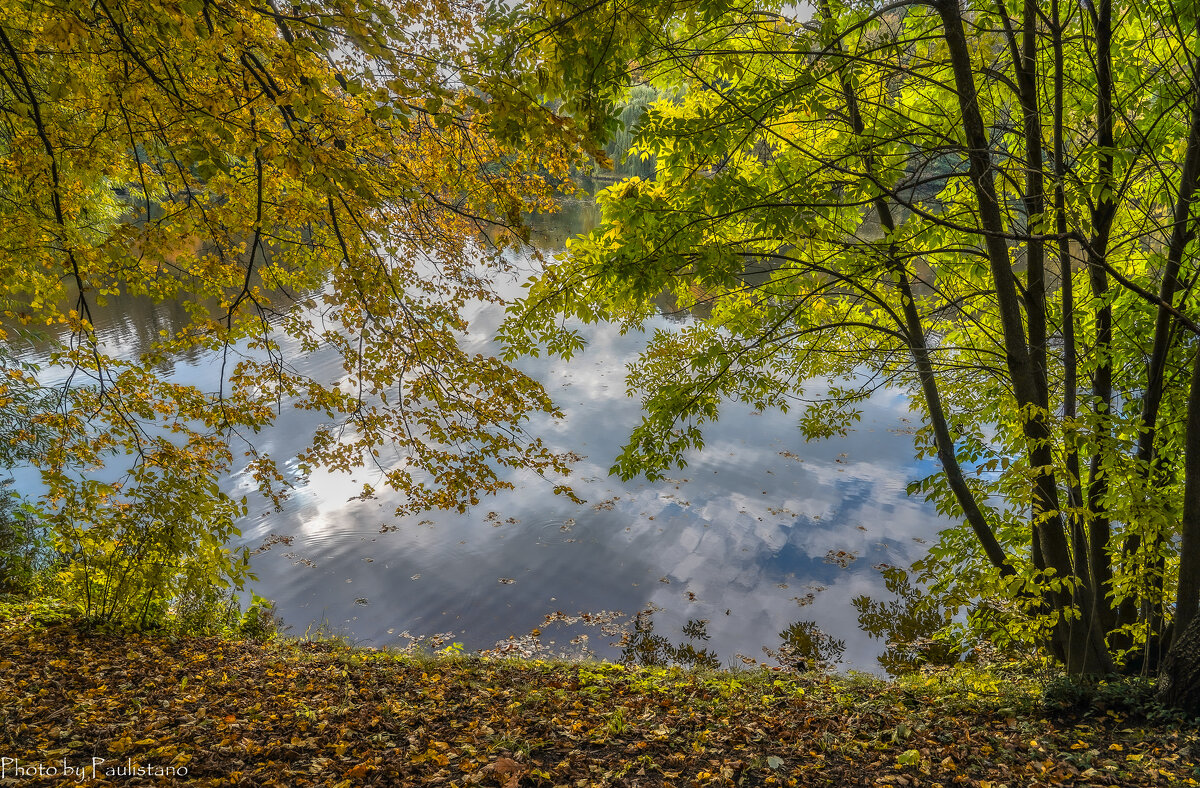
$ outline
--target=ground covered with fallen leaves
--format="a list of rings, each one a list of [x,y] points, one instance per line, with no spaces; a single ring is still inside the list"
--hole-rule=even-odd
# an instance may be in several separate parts
[[[1047,706],[1040,692],[1011,677],[961,671],[888,683],[871,679],[789,674],[767,670],[725,672],[453,657],[417,658],[326,643],[277,639],[265,642],[94,632],[70,622],[39,622],[29,615],[0,606],[0,785],[135,785],[168,784],[279,786],[721,786],[1072,786],[1197,785],[1200,781],[1200,736],[1196,723],[1112,699],[1069,708]]]

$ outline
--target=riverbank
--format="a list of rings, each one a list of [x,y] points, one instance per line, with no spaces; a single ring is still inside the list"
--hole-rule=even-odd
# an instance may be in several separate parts
[[[1047,708],[1040,685],[1016,676],[958,672],[893,681],[756,671],[735,672],[623,667],[615,664],[495,660],[450,655],[416,658],[330,642],[230,640],[95,632],[31,609],[0,606],[0,785],[196,785],[581,786],[926,786],[1197,785],[1200,781],[1200,735],[1194,726],[1100,688],[1085,708]]]

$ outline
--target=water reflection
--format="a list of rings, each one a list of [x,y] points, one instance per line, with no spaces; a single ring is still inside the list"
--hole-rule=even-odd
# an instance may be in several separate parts
[[[915,670],[925,665],[950,665],[959,662],[964,656],[956,645],[938,637],[938,632],[951,622],[949,613],[937,605],[934,599],[924,594],[909,581],[908,573],[899,566],[882,565],[876,568],[881,572],[889,599],[873,599],[866,596],[857,597],[851,602],[857,611],[859,627],[871,637],[882,641],[887,646],[877,659],[880,666],[890,675],[897,675]]]
[[[929,507],[904,496],[907,481],[930,472],[931,465],[914,463],[906,395],[886,391],[871,399],[856,430],[835,442],[803,443],[791,417],[730,404],[708,432],[708,444],[674,480],[658,484],[609,478],[606,470],[641,415],[639,403],[626,396],[624,366],[644,345],[646,336],[602,326],[583,326],[589,347],[569,363],[547,358],[525,359],[520,366],[543,383],[568,416],[562,422],[543,421],[530,426],[556,448],[572,448],[584,455],[572,484],[587,501],[582,507],[551,494],[548,483],[531,475],[512,474],[517,490],[496,496],[466,515],[438,512],[396,520],[388,495],[372,502],[348,501],[367,477],[315,473],[282,513],[259,511],[243,530],[252,545],[279,533],[295,537],[286,555],[279,547],[255,558],[259,593],[279,600],[282,616],[299,628],[324,619],[365,643],[407,642],[399,636],[445,634],[470,650],[490,649],[497,653],[588,653],[620,660],[629,632],[637,640],[639,611],[654,609],[653,632],[642,632],[644,644],[687,644],[689,626],[703,620],[706,640],[691,643],[697,657],[735,664],[741,655],[762,659],[762,647],[776,647],[800,620],[813,623],[813,647],[791,646],[813,662],[829,659],[837,643],[842,666],[874,671],[880,647],[856,627],[851,598],[887,595],[874,564],[906,564],[923,554],[922,541],[946,525]],[[491,305],[472,315],[471,350],[489,352],[491,332],[504,315]],[[280,454],[303,425],[284,423],[263,438]],[[598,611],[621,611],[606,634],[578,619],[581,612],[603,617]],[[549,231],[556,243],[569,232],[558,222]],[[648,332],[673,325],[663,317],[650,322]]]
[[[682,640],[675,644],[666,636],[655,633],[654,607],[637,612],[630,627],[623,631],[620,642],[622,662],[629,665],[652,666],[679,666],[693,668],[717,668],[721,666],[719,655],[704,645],[711,639],[708,630],[709,619],[690,619],[681,629]],[[846,645],[844,640],[833,637],[823,631],[815,621],[798,620],[777,635],[781,643],[776,647],[762,646],[762,652],[767,660],[739,654],[740,662],[749,665],[763,664],[772,668],[800,672],[832,670],[841,664]]]
[[[625,333],[610,325],[581,326],[589,346],[569,363],[542,357],[521,361],[522,369],[542,382],[567,415],[561,422],[544,419],[529,426],[553,447],[586,455],[574,471],[573,488],[587,501],[583,506],[551,493],[551,484],[531,473],[509,472],[516,489],[489,498],[467,514],[437,512],[397,519],[395,493],[365,502],[356,497],[372,472],[298,474],[292,458],[305,447],[317,425],[311,412],[282,407],[275,424],[254,437],[256,450],[276,456],[297,487],[280,512],[258,496],[244,471],[230,474],[225,489],[249,497],[250,514],[240,523],[244,542],[254,550],[255,592],[277,602],[279,614],[298,634],[316,623],[370,645],[402,645],[414,637],[434,635],[472,650],[521,653],[538,649],[619,659],[631,645],[708,665],[761,657],[764,645],[792,664],[834,663],[873,671],[881,647],[857,628],[850,599],[888,594],[875,564],[907,565],[923,554],[922,542],[947,525],[930,507],[905,496],[905,484],[932,471],[932,465],[914,462],[906,395],[883,391],[865,404],[862,422],[843,439],[804,444],[793,417],[732,403],[707,431],[707,445],[674,480],[654,484],[610,478],[606,471],[641,416],[640,404],[626,395],[624,367],[644,346],[649,332],[679,326],[664,316],[648,322],[647,334]],[[162,330],[173,331],[186,316],[178,305],[131,302],[106,317],[104,337],[123,352],[136,353]],[[594,207],[576,203],[539,224],[535,238],[548,253],[597,221]],[[504,315],[500,305],[480,305],[469,316],[468,351],[494,354],[491,336]],[[210,356],[194,356],[177,362],[170,374],[179,381],[210,385],[219,364]],[[301,357],[302,371],[316,379],[337,379],[342,359],[331,348]],[[502,284],[514,294],[520,291],[516,280]],[[637,613],[653,609],[653,621]]]
[[[682,628],[683,641],[676,644],[660,634],[654,632],[653,609],[647,609],[636,614],[631,629],[624,633],[620,642],[622,663],[633,665],[653,666],[676,665],[697,668],[720,668],[720,660],[717,654],[700,644],[710,639],[707,629],[708,619],[691,619]]]
[[[829,669],[841,663],[846,646],[845,640],[832,637],[826,633],[813,621],[797,621],[778,635],[782,641],[778,649],[763,649],[781,664],[798,671]]]

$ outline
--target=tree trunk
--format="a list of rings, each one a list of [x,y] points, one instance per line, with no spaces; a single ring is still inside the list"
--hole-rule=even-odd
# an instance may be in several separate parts
[[[1047,566],[1053,568],[1058,578],[1077,578],[1065,529],[1053,467],[1055,459],[1052,434],[1047,423],[1045,378],[1038,374],[1036,351],[1032,353],[1027,341],[1016,279],[1009,258],[1006,233],[995,186],[988,134],[980,112],[969,46],[965,37],[959,0],[941,0],[936,6],[943,23],[965,137],[971,184],[976,196],[985,249],[988,256],[1002,328],[1008,370],[1018,407],[1025,411],[1024,433],[1029,445],[1028,462],[1038,472],[1032,484],[1032,512],[1034,549],[1040,546]],[[1105,673],[1113,670],[1111,659],[1096,628],[1094,595],[1086,583],[1079,582],[1077,593],[1053,591],[1047,595],[1054,609],[1063,612],[1077,603],[1082,615],[1081,627],[1061,618],[1052,635],[1054,651],[1072,673]]]
[[[1200,715],[1200,616],[1194,616],[1186,628],[1174,638],[1174,642],[1163,663],[1157,691],[1158,700],[1165,705],[1180,709],[1192,715]]]
[[[1095,442],[1097,449],[1090,462],[1086,505],[1089,516],[1087,531],[1089,576],[1097,599],[1097,612],[1106,634],[1114,628],[1116,618],[1110,602],[1112,569],[1108,548],[1111,537],[1111,524],[1105,509],[1109,483],[1102,463],[1103,447],[1109,442],[1112,407],[1112,308],[1108,298],[1108,277],[1104,269],[1111,231],[1117,210],[1115,198],[1117,185],[1114,175],[1114,143],[1111,0],[1100,0],[1095,15],[1097,100],[1096,115],[1097,137],[1100,147],[1098,165],[1100,178],[1105,187],[1092,211],[1093,232],[1087,250],[1088,275],[1096,308],[1095,337],[1093,351],[1098,362],[1093,375],[1093,402],[1097,418]],[[1064,217],[1062,233],[1066,226]]]
[[[1175,632],[1180,633],[1189,628],[1194,619],[1200,619],[1197,614],[1200,607],[1200,352],[1193,361],[1193,370],[1189,393],[1184,452],[1184,488],[1181,524],[1180,561],[1175,609]]]
[[[904,320],[898,321],[898,327],[906,337],[918,375],[934,435],[938,458],[951,488],[968,524],[972,528],[991,564],[1005,576],[1015,574],[1015,569],[998,541],[964,475],[957,457],[954,442],[938,387],[937,377],[912,289],[906,265],[898,260],[892,248],[889,252],[889,265],[900,293]],[[852,132],[861,137],[864,133],[864,126],[853,87],[843,74],[841,85]],[[872,201],[882,227],[890,238],[896,228],[894,217],[886,200],[881,195]],[[828,0],[820,0],[818,8],[826,22],[831,22],[833,17]],[[873,174],[875,158],[865,151],[861,156],[864,169],[869,174]],[[835,37],[825,43],[832,51],[840,53],[841,48]]]

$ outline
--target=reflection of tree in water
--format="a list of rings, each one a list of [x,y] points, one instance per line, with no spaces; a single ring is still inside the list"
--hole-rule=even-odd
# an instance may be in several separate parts
[[[696,645],[709,640],[706,619],[690,619],[682,630],[686,640],[673,645],[668,638],[654,633],[653,608],[639,612],[635,617],[633,631],[625,633],[620,643],[622,650],[622,662],[628,665],[657,666],[677,665],[702,668],[718,668],[720,663],[715,653]]]
[[[846,647],[845,641],[835,638],[821,630],[814,621],[797,621],[778,635],[783,641],[776,650],[764,646],[763,651],[782,666],[803,672],[817,670],[825,670],[840,662]]]
[[[717,655],[700,644],[709,640],[706,619],[690,619],[682,629],[684,640],[676,644],[662,634],[655,634],[654,607],[638,612],[634,619],[632,630],[624,632],[620,642],[622,662],[627,665],[660,666],[675,665],[702,668],[717,668],[720,664]],[[786,668],[800,671],[825,670],[840,662],[846,647],[845,641],[824,633],[814,621],[798,621],[779,634],[782,642],[778,648],[763,647],[763,652]]]
[[[852,603],[858,612],[859,627],[871,637],[885,639],[887,649],[877,658],[880,665],[892,676],[911,671],[922,665],[949,665],[959,661],[961,653],[954,645],[937,639],[935,635],[949,623],[949,613],[930,597],[923,594],[909,582],[907,572],[899,567],[884,564],[877,567],[882,573],[887,591],[896,598],[883,603],[863,595],[853,599]]]

